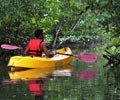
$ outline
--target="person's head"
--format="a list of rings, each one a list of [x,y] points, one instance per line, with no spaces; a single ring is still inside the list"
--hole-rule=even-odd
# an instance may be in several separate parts
[[[40,38],[43,39],[43,30],[41,29],[37,29],[35,32],[35,36],[36,38]]]

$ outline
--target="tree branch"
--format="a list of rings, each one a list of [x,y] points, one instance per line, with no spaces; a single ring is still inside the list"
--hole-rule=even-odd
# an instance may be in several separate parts
[[[78,23],[81,19],[81,15],[80,17],[81,14],[82,16],[83,12],[82,10],[79,14],[79,16],[73,25],[72,26],[69,33],[71,34],[74,30],[76,27]]]
[[[57,39],[61,29],[61,25],[60,25],[56,33],[56,35],[54,41],[52,45],[52,48],[55,48]]]
[[[69,35],[73,32],[76,27],[78,23],[81,19],[81,15],[85,12],[84,11],[80,11],[78,15],[79,15],[79,16],[75,22],[76,23],[72,24],[72,26],[69,33],[71,33]],[[69,39],[70,38],[67,39],[58,45],[56,46],[58,47],[63,43]],[[91,7],[87,6],[86,9],[86,11]]]

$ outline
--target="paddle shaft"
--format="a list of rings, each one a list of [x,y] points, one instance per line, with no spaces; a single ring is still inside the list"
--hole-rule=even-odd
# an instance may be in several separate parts
[[[59,52],[56,54],[65,55],[69,56],[73,56],[75,55],[69,54],[59,53]]]
[[[70,54],[58,53],[60,52],[56,53],[62,55],[72,56],[76,57],[80,60],[88,63],[92,63],[97,61],[97,55],[91,53],[83,52],[79,53],[81,54]]]

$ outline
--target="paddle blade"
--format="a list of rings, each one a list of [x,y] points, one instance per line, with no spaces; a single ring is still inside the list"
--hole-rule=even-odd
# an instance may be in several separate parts
[[[77,77],[81,80],[90,80],[95,79],[98,74],[94,69],[87,69],[82,71],[77,73]]]
[[[24,49],[21,47],[15,46],[6,44],[2,44],[1,47],[1,48],[11,50],[20,49]]]
[[[20,84],[22,82],[19,80],[3,80],[3,82],[2,80],[3,84]]]
[[[82,52],[78,55],[74,55],[78,57],[79,60],[80,58],[80,60],[85,62],[90,63],[96,62],[98,57],[96,57],[98,56],[92,53],[84,52]]]

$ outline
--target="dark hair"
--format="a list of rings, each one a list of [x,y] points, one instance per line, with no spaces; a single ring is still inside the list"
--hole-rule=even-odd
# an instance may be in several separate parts
[[[43,35],[43,30],[41,29],[37,29],[35,32],[35,37],[38,38],[42,35]]]

